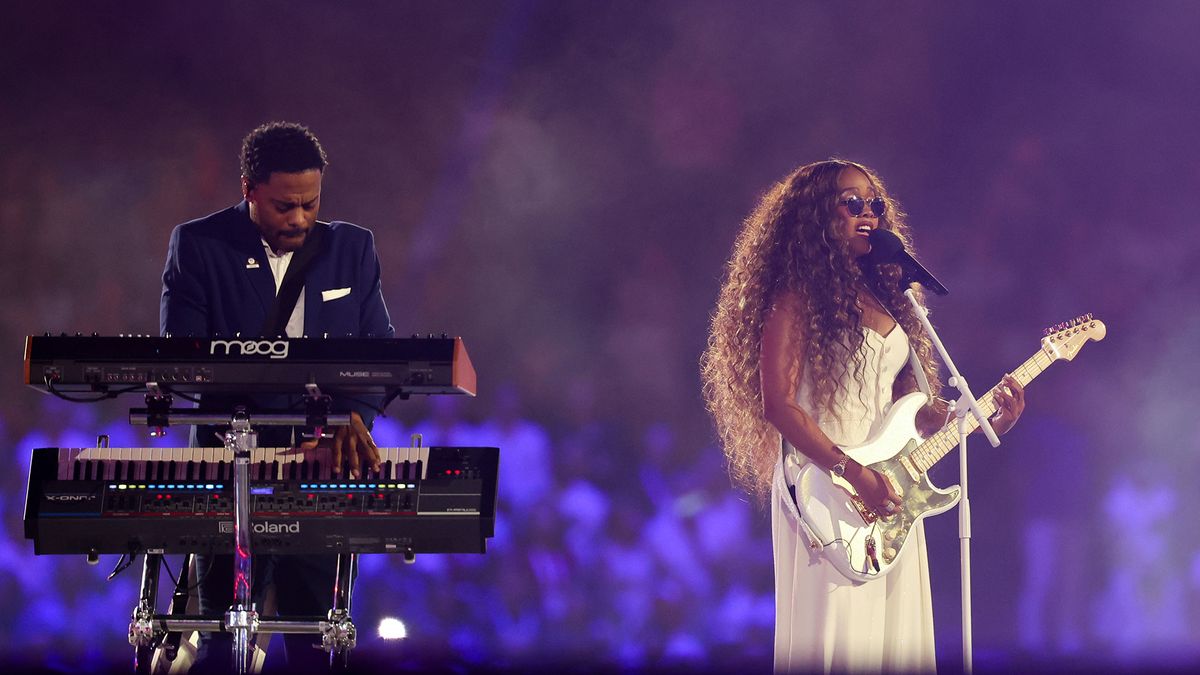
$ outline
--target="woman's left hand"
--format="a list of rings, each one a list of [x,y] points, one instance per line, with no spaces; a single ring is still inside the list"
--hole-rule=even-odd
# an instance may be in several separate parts
[[[1025,399],[1023,386],[1010,374],[1006,374],[1002,381],[1001,386],[997,388],[994,398],[999,413],[990,420],[992,428],[998,436],[1006,433],[1013,427],[1025,408]]]

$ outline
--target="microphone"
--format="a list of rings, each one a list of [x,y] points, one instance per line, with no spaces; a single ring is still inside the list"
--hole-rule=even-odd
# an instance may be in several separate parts
[[[868,236],[871,247],[865,261],[874,267],[883,264],[897,264],[902,268],[902,284],[918,283],[938,295],[947,295],[949,291],[905,249],[899,238],[892,232],[881,229],[873,229]]]

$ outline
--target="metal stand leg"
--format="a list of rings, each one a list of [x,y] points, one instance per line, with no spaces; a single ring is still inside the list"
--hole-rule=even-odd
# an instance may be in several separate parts
[[[350,614],[353,583],[357,574],[358,554],[338,554],[336,577],[332,608],[329,612],[327,621],[322,623],[322,645],[329,654],[331,671],[344,671],[348,669],[349,661],[349,653],[356,645],[356,630]]]
[[[186,613],[190,592],[190,570],[194,554],[186,554],[182,560],[179,578],[177,580],[168,612],[172,616],[181,616]],[[166,634],[162,642],[165,659],[169,662],[173,662],[177,655],[184,635],[178,631],[173,631]]]
[[[148,675],[151,671],[152,659],[155,647],[154,617],[158,590],[159,572],[162,559],[161,554],[146,554],[144,560],[139,601],[132,614],[128,632],[129,643],[135,648],[135,673]]]
[[[248,674],[250,667],[250,658],[254,645],[254,636],[258,629],[258,615],[252,600],[252,567],[249,486],[249,466],[252,450],[256,447],[257,435],[251,430],[248,417],[244,413],[234,414],[230,431],[225,434],[225,445],[231,451],[234,458],[235,515],[234,582],[233,605],[226,615],[226,627],[233,635],[233,656],[236,672],[240,675]]]

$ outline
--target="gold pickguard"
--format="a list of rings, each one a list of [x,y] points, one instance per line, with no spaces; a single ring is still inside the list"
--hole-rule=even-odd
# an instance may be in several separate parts
[[[902,500],[899,512],[887,518],[880,518],[846,485],[851,494],[852,501],[866,525],[874,527],[879,536],[880,550],[876,552],[882,563],[892,563],[903,548],[911,532],[912,528],[921,517],[931,512],[941,512],[953,506],[958,501],[960,489],[956,486],[944,492],[937,491],[929,482],[926,475],[915,482],[900,462],[918,447],[918,441],[914,439],[908,442],[904,448],[893,457],[868,466],[887,477]]]

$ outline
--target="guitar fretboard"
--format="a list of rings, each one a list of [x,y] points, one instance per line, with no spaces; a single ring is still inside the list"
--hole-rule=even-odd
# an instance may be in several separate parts
[[[958,423],[956,418],[927,439],[911,453],[910,457],[919,472],[924,473],[959,445]],[[1041,348],[1012,372],[1015,379],[1024,387],[1056,360]],[[995,395],[1004,384],[1000,382],[983,396],[977,397],[980,410],[989,418],[996,412]],[[973,431],[980,425],[974,415],[968,414],[965,420],[967,434]]]

